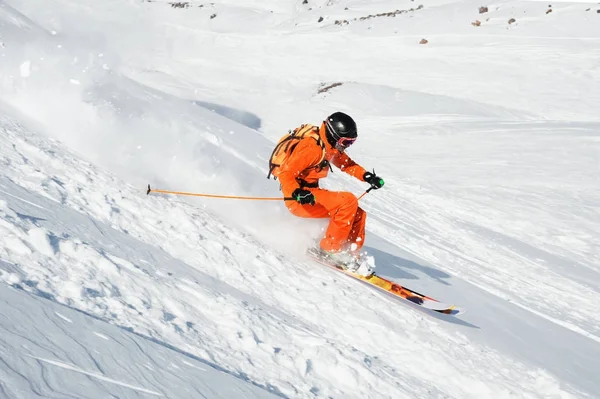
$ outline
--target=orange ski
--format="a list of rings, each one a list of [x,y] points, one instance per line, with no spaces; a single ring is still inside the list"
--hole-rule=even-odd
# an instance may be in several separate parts
[[[345,269],[343,267],[329,263],[321,258],[317,255],[309,251],[308,254],[312,259],[323,265],[340,272],[348,276],[387,293],[411,302],[415,304],[440,313],[454,315],[463,314],[465,310],[454,305],[446,304],[428,296],[419,293],[375,274],[368,276],[364,276]]]

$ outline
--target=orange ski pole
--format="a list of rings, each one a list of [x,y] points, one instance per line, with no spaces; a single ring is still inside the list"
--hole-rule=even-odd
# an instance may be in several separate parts
[[[361,196],[359,196],[357,200],[360,200],[361,199],[373,189],[375,187],[371,187],[365,191]]]
[[[213,198],[230,199],[249,200],[270,200],[274,201],[291,200],[295,199],[291,197],[255,197],[243,196],[221,195],[207,194],[201,193],[181,192],[164,190],[156,189],[152,189],[149,184],[146,193],[148,195],[151,193],[157,193],[177,195],[190,196],[204,197]]]

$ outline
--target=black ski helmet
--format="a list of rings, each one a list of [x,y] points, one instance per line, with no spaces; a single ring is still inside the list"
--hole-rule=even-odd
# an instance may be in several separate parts
[[[357,126],[354,120],[347,114],[340,112],[336,112],[328,116],[325,121],[326,135],[327,140],[332,147],[336,148],[340,147],[345,148],[352,144],[357,137]],[[343,142],[349,143],[347,145]]]

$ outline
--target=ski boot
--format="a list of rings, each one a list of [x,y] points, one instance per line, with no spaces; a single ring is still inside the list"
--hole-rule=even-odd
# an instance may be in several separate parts
[[[347,250],[332,252],[326,251],[318,247],[309,249],[309,252],[315,255],[324,261],[332,265],[347,271],[367,277],[373,274],[374,265],[372,261],[372,257],[361,257],[360,254]]]

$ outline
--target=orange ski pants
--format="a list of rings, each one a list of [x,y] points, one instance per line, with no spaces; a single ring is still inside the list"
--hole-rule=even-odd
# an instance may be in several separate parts
[[[358,206],[358,201],[355,195],[349,192],[334,192],[318,188],[308,188],[315,195],[316,205],[307,204],[303,205],[294,201],[286,201],[286,204],[291,213],[296,216],[308,218],[330,218],[329,225],[324,236],[320,242],[320,247],[325,250],[331,252],[337,252],[345,249],[352,244],[356,244],[356,251],[360,250],[364,243],[366,216],[366,212]]]

